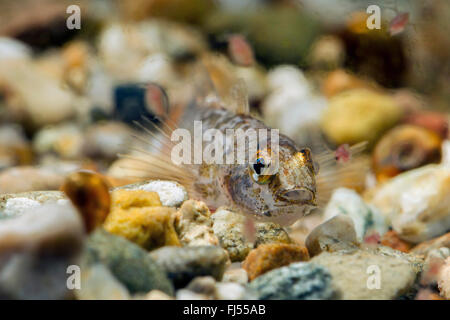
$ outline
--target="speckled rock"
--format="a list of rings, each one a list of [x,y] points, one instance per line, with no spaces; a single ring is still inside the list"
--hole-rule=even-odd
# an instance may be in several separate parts
[[[159,193],[158,194],[161,202],[163,206],[175,207],[179,207],[182,203],[188,199],[188,195],[186,190],[183,186],[176,182],[173,181],[156,180],[150,181],[140,182],[120,187],[116,189],[133,190],[140,190]]]
[[[245,221],[245,217],[241,215],[228,210],[224,208],[219,208],[212,216],[214,233],[217,237],[221,246],[228,251],[232,262],[239,261],[243,261],[252,248],[260,244],[269,243],[291,243],[289,236],[285,230],[277,224],[271,223],[255,223],[256,230],[255,243],[251,243],[246,240],[243,230]]]
[[[191,246],[208,245],[218,245],[220,240],[216,237],[212,228],[213,222],[211,218],[211,214],[207,206],[202,202],[193,200],[185,201],[179,210],[178,209],[175,225],[176,230],[182,244]]]
[[[311,256],[315,256],[325,251],[329,252],[342,251],[351,251],[358,247],[358,242],[352,219],[345,215],[339,214],[326,221],[314,229],[307,237],[305,243],[309,253]]]
[[[271,244],[267,244],[261,245],[257,248],[252,250],[248,255],[242,265],[247,272],[250,281],[273,269],[279,268],[290,264],[290,263],[309,260],[308,250],[302,246],[291,244],[284,244],[275,243]]]
[[[330,274],[324,267],[311,263],[300,262],[294,263],[287,266],[273,270],[257,278],[250,283],[249,287],[256,291],[259,299],[264,300],[314,300],[331,299],[335,298],[336,293],[331,284],[332,279]]]
[[[75,295],[78,300],[130,300],[130,294],[124,285],[118,281],[110,271],[110,270],[100,263],[96,263],[91,266],[82,269],[81,274],[81,278],[80,289],[75,290]]]
[[[435,238],[419,244],[411,249],[411,253],[417,254],[418,255],[422,255],[426,257],[430,251],[441,248],[442,247],[450,248],[450,232],[449,232],[437,238]]]
[[[352,219],[358,240],[361,243],[366,235],[371,232],[376,232],[381,236],[388,231],[388,226],[383,215],[378,210],[376,207],[366,204],[364,201],[354,190],[345,188],[339,188],[334,191],[330,200],[326,206],[324,216],[327,220],[339,214],[347,215]]]
[[[206,246],[184,247],[182,248],[167,246],[150,252],[150,256],[156,261],[167,274],[177,288],[185,286],[189,281],[198,276],[211,276],[218,280],[221,280],[226,267],[228,263],[228,256],[226,251],[217,246]]]
[[[111,233],[122,236],[135,243],[147,249],[152,249],[167,245],[180,245],[180,243],[174,227],[175,213],[175,209],[167,207],[162,207],[157,193],[138,190],[116,190],[112,192],[112,208],[104,223],[104,228]]]
[[[0,194],[0,217],[11,217],[21,215],[29,211],[29,209],[36,208],[43,204],[58,203],[67,203],[69,199],[66,199],[63,193],[59,191],[31,191],[33,192],[14,193]]]
[[[64,177],[50,169],[24,166],[8,168],[0,173],[0,193],[15,193],[42,190],[57,190],[63,182]]]
[[[174,293],[172,284],[167,277],[159,265],[150,257],[146,251],[135,244],[121,237],[113,235],[102,229],[98,229],[90,235],[82,262],[86,265],[91,265],[95,263],[103,263],[119,281],[124,284],[131,294],[138,293],[146,293],[154,289],[160,290],[170,295]]]
[[[329,106],[325,111],[322,118],[322,127],[326,135],[337,144],[350,143],[356,143],[366,141],[373,144],[381,135],[381,134],[397,123],[402,115],[402,111],[396,103],[394,99],[388,95],[372,90],[358,88],[346,91],[334,96],[330,99]]]
[[[66,284],[68,279],[67,268],[71,265],[78,265],[79,255],[83,246],[84,233],[81,220],[77,213],[71,205],[67,204],[46,204],[37,208],[33,208],[19,216],[0,221],[0,298],[7,299],[65,299],[73,297],[73,291],[69,290]]]
[[[381,300],[398,298],[414,289],[414,284],[419,273],[418,266],[414,264],[413,258],[406,257],[407,255],[389,248],[383,248],[379,250],[356,250],[352,252],[333,252],[335,253],[324,252],[317,256],[311,259],[311,262],[326,267],[329,271],[333,278],[333,285],[340,291],[342,299],[347,300],[360,299],[364,300],[369,299]]]
[[[450,299],[450,256],[446,258],[444,266],[442,266],[439,272],[438,279],[438,286],[440,291],[440,295],[446,299]]]

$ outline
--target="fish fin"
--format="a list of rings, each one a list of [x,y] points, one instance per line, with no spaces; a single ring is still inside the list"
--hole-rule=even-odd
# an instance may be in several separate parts
[[[324,207],[329,200],[334,190],[341,187],[351,188],[360,191],[364,188],[365,180],[370,167],[370,162],[367,156],[362,154],[367,145],[366,141],[349,147],[349,158],[344,161],[340,161],[336,154],[340,148],[335,151],[326,151],[319,154],[315,157],[315,161],[319,164],[319,173],[316,178],[317,194],[317,203],[319,207]]]
[[[249,114],[250,110],[249,106],[247,89],[245,81],[241,78],[237,77],[234,71],[234,67],[225,56],[217,55],[207,55],[203,57],[202,63],[207,74],[207,79],[202,82],[207,85],[202,88],[209,87],[210,89],[209,98],[211,98],[211,91],[215,96],[215,105],[226,109],[237,114]]]

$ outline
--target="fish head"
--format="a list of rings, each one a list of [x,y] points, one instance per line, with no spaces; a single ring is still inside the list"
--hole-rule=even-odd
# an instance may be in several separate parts
[[[234,166],[224,180],[230,198],[234,208],[246,214],[252,215],[263,220],[276,222],[283,225],[289,225],[308,213],[317,206],[316,201],[316,176],[318,169],[313,160],[309,148],[298,148],[290,139],[282,138],[279,144],[278,153],[275,158],[271,150],[259,150],[253,159],[246,165]]]

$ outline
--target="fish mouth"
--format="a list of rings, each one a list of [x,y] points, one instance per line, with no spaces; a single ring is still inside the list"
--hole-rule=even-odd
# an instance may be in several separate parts
[[[277,197],[288,205],[291,204],[302,205],[306,205],[317,206],[315,195],[314,191],[308,188],[304,187],[299,187],[301,188],[297,188],[281,191]],[[279,206],[287,206],[285,205],[276,205]]]

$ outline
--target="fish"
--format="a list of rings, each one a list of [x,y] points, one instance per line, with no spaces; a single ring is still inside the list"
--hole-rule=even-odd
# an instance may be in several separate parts
[[[349,168],[352,161],[338,162],[334,151],[330,151],[314,156],[310,148],[298,145],[287,136],[279,133],[278,129],[269,127],[250,113],[245,83],[242,79],[235,79],[222,58],[207,60],[206,67],[207,80],[202,81],[200,86],[205,93],[200,98],[196,97],[186,106],[182,116],[175,117],[179,120],[176,124],[170,115],[160,119],[159,126],[144,118],[145,125],[136,122],[137,127],[145,133],[146,137],[135,136],[143,145],[153,145],[159,152],[149,151],[145,147],[135,148],[133,153],[124,156],[134,161],[133,169],[146,172],[146,178],[174,180],[186,187],[190,198],[203,201],[213,211],[222,206],[256,221],[271,221],[287,227],[325,203],[331,192],[330,187],[335,185],[340,178],[346,177],[359,169]],[[194,154],[206,150],[214,150],[216,139],[202,139],[200,143],[190,140],[192,148],[189,154],[187,163],[174,163],[172,150],[181,144],[173,140],[173,133],[180,129],[186,129],[190,137],[195,134],[195,122],[201,123],[202,138],[211,128],[221,133],[219,142],[224,148],[223,155],[219,157],[222,161],[205,161],[195,162]],[[265,132],[266,136],[257,138],[254,150],[250,146],[252,142],[250,138],[241,145],[237,136],[240,128],[244,132],[250,129]],[[244,148],[246,157],[243,162],[231,156],[232,162],[224,160],[240,147]],[[346,152],[355,154],[364,149],[365,144],[360,144],[346,148]],[[180,115],[179,109],[173,113]]]

